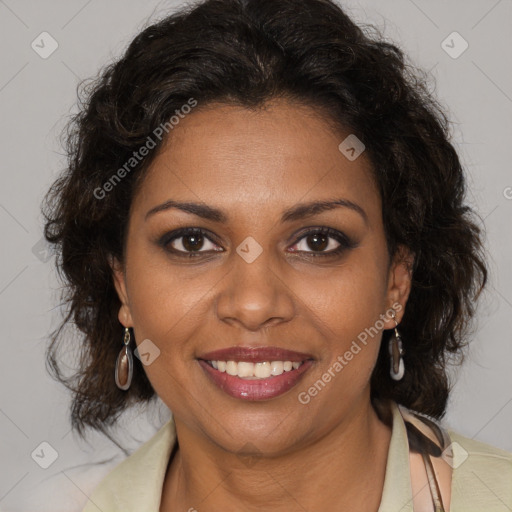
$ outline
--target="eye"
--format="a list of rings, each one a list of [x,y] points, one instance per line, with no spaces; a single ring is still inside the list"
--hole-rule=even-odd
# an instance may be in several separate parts
[[[301,236],[291,249],[291,252],[303,252],[308,254],[308,256],[330,256],[337,255],[347,249],[355,247],[357,244],[341,232],[327,227],[318,227],[301,234]]]
[[[212,242],[205,231],[199,228],[184,228],[166,235],[161,239],[160,244],[168,251],[190,256],[195,256],[195,253],[202,253],[214,251],[220,251],[224,250]]]
[[[341,232],[327,227],[320,227],[316,228],[311,228],[307,231],[302,233],[297,240],[294,245],[290,248],[290,252],[303,253],[313,257],[320,256],[326,257],[339,255],[346,250],[357,246],[357,243],[351,240],[348,236]],[[165,250],[178,256],[191,257],[198,257],[213,252],[223,252],[223,249],[211,240],[215,237],[204,230],[200,228],[184,228],[165,234],[158,242]]]

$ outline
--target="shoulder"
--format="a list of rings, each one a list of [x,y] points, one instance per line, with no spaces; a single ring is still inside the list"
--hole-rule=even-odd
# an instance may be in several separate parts
[[[487,443],[470,438],[464,436],[453,430],[447,429],[453,445],[455,459],[453,465],[462,467],[463,463],[469,468],[475,469],[477,467],[498,467],[507,473],[512,471],[512,453],[501,449]]]
[[[486,443],[466,437],[453,430],[447,429],[452,443],[453,459],[451,463],[453,468],[452,497],[455,512],[459,510],[501,510],[512,509],[512,453],[506,451]]]
[[[176,441],[176,435],[174,422],[172,418],[162,426],[158,432],[112,470],[100,483],[93,492],[82,512],[97,512],[98,508],[110,512],[121,511],[125,512],[158,509],[161,497],[162,487],[171,451]]]

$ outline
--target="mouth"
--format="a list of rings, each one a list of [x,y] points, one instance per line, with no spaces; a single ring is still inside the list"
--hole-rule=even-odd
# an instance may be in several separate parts
[[[288,391],[297,384],[307,370],[311,368],[314,362],[314,358],[308,354],[272,347],[249,348],[245,347],[232,347],[201,355],[197,360],[208,377],[210,382],[232,397],[247,400],[265,400],[277,397]]]

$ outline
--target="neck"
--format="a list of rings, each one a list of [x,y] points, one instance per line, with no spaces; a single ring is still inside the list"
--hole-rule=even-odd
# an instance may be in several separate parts
[[[169,464],[164,484],[160,512],[175,510],[255,510],[265,507],[274,511],[333,510],[353,509],[362,512],[374,512],[378,510],[381,499],[392,427],[386,425],[380,420],[368,399],[338,424],[315,442],[302,446],[284,455],[272,457],[251,458],[228,452],[197,433],[175,418],[179,448]]]

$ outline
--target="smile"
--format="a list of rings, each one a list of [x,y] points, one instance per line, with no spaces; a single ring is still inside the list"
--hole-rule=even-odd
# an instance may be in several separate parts
[[[302,379],[304,374],[312,367],[314,361],[310,359],[301,362],[281,361],[264,361],[256,363],[240,361],[207,361],[199,359],[198,362],[205,373],[210,383],[228,395],[234,398],[251,401],[268,400],[282,395],[294,387]]]
[[[304,362],[278,361],[265,361],[253,363],[253,362],[242,361],[238,362],[234,361],[220,361],[207,361],[211,366],[220,372],[225,372],[230,375],[246,379],[262,379],[280,375],[293,369],[298,369]]]

